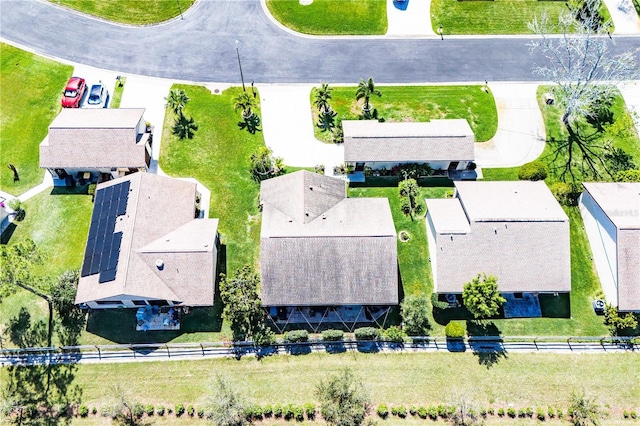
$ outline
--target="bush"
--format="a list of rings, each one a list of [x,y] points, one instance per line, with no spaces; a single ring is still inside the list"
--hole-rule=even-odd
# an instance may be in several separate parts
[[[498,409],[498,416],[503,417],[505,415],[505,411],[502,407]]]
[[[387,418],[389,414],[389,410],[386,404],[379,404],[376,411],[377,415],[383,419],[385,419]]]
[[[547,166],[543,163],[539,161],[534,161],[525,164],[521,166],[518,172],[518,178],[521,180],[527,180],[534,181],[545,180],[548,175],[548,170]]]
[[[258,405],[251,405],[244,410],[245,418],[249,421],[258,420],[262,420],[263,418],[263,412],[262,408]]]
[[[525,408],[525,413],[527,417],[532,418],[534,413],[534,411],[532,407],[529,407]]]
[[[197,413],[197,414],[199,418],[203,418],[205,413],[204,408],[198,408]]]
[[[439,300],[439,294],[437,293],[432,293],[431,296],[431,303],[434,309],[445,309],[449,308],[449,304],[448,302]]]
[[[97,408],[94,406],[93,408],[92,406],[91,413],[94,415],[98,414],[97,413]]]
[[[322,339],[325,341],[340,341],[344,340],[344,332],[341,330],[330,329],[322,332]]]
[[[283,414],[283,408],[281,404],[277,404],[273,406],[273,416],[276,418],[281,418]]]
[[[401,304],[401,312],[404,332],[410,336],[427,336],[431,328],[429,321],[429,312],[428,299],[424,296],[406,296]]]
[[[489,407],[487,411],[489,415],[492,415],[492,417],[495,413],[495,411],[493,407]]]
[[[292,404],[288,404],[283,407],[283,411],[282,415],[285,420],[290,420],[294,418],[295,416],[295,412],[294,407]]]
[[[291,343],[306,342],[308,341],[309,335],[307,331],[305,330],[293,330],[285,333],[284,338],[285,341]]]
[[[564,206],[577,206],[579,197],[581,193],[582,189],[580,184],[572,183],[557,182],[551,185],[550,188],[551,191],[560,204]]]
[[[273,414],[273,408],[269,403],[262,408],[262,413],[265,418],[270,418]]]
[[[634,410],[633,409],[630,413],[630,417],[633,419],[637,419],[638,416],[636,411]]]
[[[100,409],[100,416],[105,417],[111,417],[113,412],[112,407],[108,406],[101,406]]]
[[[396,407],[395,406],[391,408],[391,413],[393,416],[397,416],[398,412]]]
[[[384,331],[383,335],[385,340],[390,342],[397,343],[403,343],[406,335],[404,331],[396,326],[392,326]]]
[[[355,329],[355,336],[356,340],[362,340],[367,341],[376,340],[380,337],[380,333],[379,329],[372,327],[363,327]]]
[[[618,171],[620,172],[616,173],[614,181],[618,182],[640,182],[640,170],[632,169],[630,170]]]
[[[421,407],[418,407],[417,412],[418,416],[423,419],[426,419],[428,414],[427,410],[428,409],[423,406],[419,406]],[[435,407],[431,407],[429,408],[433,408]]]
[[[538,420],[543,421],[546,419],[546,415],[545,411],[542,407],[538,407],[536,411],[536,416]]]
[[[459,322],[454,321],[450,321],[445,328],[445,334],[447,338],[463,338],[466,333],[465,327]]]
[[[511,418],[515,418],[516,416],[516,412],[515,408],[510,407],[507,411],[507,415]]]
[[[300,422],[304,421],[304,411],[303,407],[299,405],[296,405],[292,407],[293,411],[293,418],[295,418],[295,420]]]
[[[304,404],[304,411],[306,416],[308,420],[314,420],[316,415],[316,407],[314,403],[308,403]]]
[[[518,417],[520,418],[524,418],[526,415],[525,409],[523,408],[519,408],[517,414]]]
[[[195,414],[195,409],[193,405],[189,405],[187,409],[187,412],[188,416],[193,417]]]
[[[626,410],[624,410],[623,413],[623,417],[626,419],[630,418],[629,417],[629,412]]]
[[[148,404],[144,406],[144,411],[147,416],[153,416],[154,414],[154,407],[152,404]]]
[[[89,412],[89,408],[85,405],[80,405],[78,409],[78,415],[83,418],[88,416]]]
[[[547,414],[549,418],[553,419],[555,416],[555,411],[553,407],[552,406],[548,406],[547,410]]]
[[[419,409],[415,406],[410,406],[409,411],[409,412],[412,416],[416,416],[417,414],[417,410]]]
[[[144,412],[144,407],[143,405],[139,403],[135,403],[132,411],[134,416],[139,419],[140,418],[142,417],[145,411]]]
[[[438,405],[437,410],[439,418],[440,417],[444,419],[447,419],[449,416],[449,411],[447,407],[443,405]]]
[[[396,413],[396,415],[400,418],[406,418],[407,416],[407,412],[406,407],[402,406],[398,406],[400,407],[395,407]]]
[[[487,415],[487,409],[483,407],[482,408],[481,407],[479,411],[480,417],[481,415],[484,419]]]
[[[88,185],[87,193],[88,195],[92,195],[92,197],[95,193],[97,184],[96,183],[92,183]]]
[[[185,410],[185,409],[184,405],[180,403],[180,404],[175,405],[175,414],[178,418],[179,417],[184,414]]]
[[[156,410],[156,414],[159,416],[163,416],[165,412],[165,407],[163,405],[159,405]]]
[[[436,420],[438,416],[438,411],[436,407],[432,405],[431,405],[427,408],[426,413],[431,420]]]

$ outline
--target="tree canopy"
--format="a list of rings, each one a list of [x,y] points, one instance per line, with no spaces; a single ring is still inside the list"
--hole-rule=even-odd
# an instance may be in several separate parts
[[[401,313],[403,321],[403,328],[407,335],[412,336],[427,336],[431,328],[429,321],[429,303],[426,296],[419,296],[411,295],[406,297],[401,304]]]
[[[497,280],[495,276],[484,274],[479,274],[469,282],[464,285],[462,296],[464,304],[473,316],[477,319],[481,319],[491,317],[497,315],[501,306],[506,300],[499,294]]]
[[[401,208],[402,212],[413,220],[415,215],[421,213],[424,207],[418,202],[419,194],[419,187],[415,179],[406,179],[399,182],[398,188],[401,199]]]
[[[337,373],[320,382],[316,388],[316,396],[321,405],[320,410],[325,422],[331,425],[350,426],[357,426],[363,424],[371,403],[369,395],[361,381],[355,376],[351,369],[345,368]]]

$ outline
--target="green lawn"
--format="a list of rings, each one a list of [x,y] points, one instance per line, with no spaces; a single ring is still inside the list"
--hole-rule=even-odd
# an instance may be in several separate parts
[[[147,0],[143,1],[135,0],[49,0],[50,2],[74,9],[78,11],[112,21],[128,24],[145,25],[153,24],[165,21],[178,16],[193,4],[196,0]]]
[[[594,138],[594,145],[599,145],[611,142],[614,147],[621,148],[632,156],[636,165],[640,165],[640,140],[634,126],[630,125],[624,132],[614,132],[611,128],[628,113],[624,100],[621,95],[617,94],[614,99],[611,109],[612,115],[612,125],[605,124],[603,133],[596,133],[594,128],[583,119],[579,119],[575,126],[579,134]],[[545,125],[547,144],[540,159],[547,164],[551,172],[547,182],[557,181],[566,161],[566,155],[555,156],[553,147],[554,141],[565,141],[568,137],[568,133],[561,120],[564,110],[557,105],[546,105],[544,101],[544,94],[550,91],[550,86],[540,86],[537,93],[538,101],[543,117]],[[584,176],[580,173],[576,173],[577,181],[588,180],[593,180],[592,176]],[[612,180],[600,166],[601,179]],[[567,174],[567,179],[571,178]]]
[[[360,353],[333,354],[317,353],[301,356],[285,356],[267,357],[258,362],[254,358],[167,362],[88,365],[77,365],[75,382],[82,390],[82,401],[89,406],[99,406],[105,402],[109,390],[116,384],[126,383],[126,388],[139,402],[172,407],[178,403],[199,405],[209,392],[209,386],[218,373],[234,377],[251,399],[261,404],[291,403],[300,404],[315,400],[313,393],[318,382],[328,374],[346,366],[351,367],[363,380],[375,403],[418,405],[448,403],[455,392],[473,392],[476,401],[485,406],[506,407],[511,404],[517,407],[550,405],[566,407],[571,390],[583,390],[597,397],[600,404],[608,404],[614,409],[637,407],[640,396],[640,379],[635,354],[509,354],[489,369],[479,363],[477,357],[470,353],[437,353],[366,354]]]
[[[171,133],[173,114],[167,111],[164,125],[160,164],[164,172],[174,177],[194,177],[211,190],[210,217],[220,219],[219,231],[222,237],[222,242],[226,247],[227,271],[234,271],[247,264],[258,267],[260,220],[258,205],[259,184],[251,178],[249,157],[260,146],[264,146],[264,139],[261,131],[253,135],[239,129],[237,125],[241,115],[233,110],[233,100],[240,92],[241,88],[231,88],[216,96],[203,86],[173,85],[172,89],[183,89],[191,99],[185,109],[185,115],[194,117],[195,121],[200,127],[192,140],[180,140]],[[261,114],[258,106],[254,112]]]
[[[61,94],[66,82],[71,75],[73,68],[35,55],[6,44],[0,43],[0,132],[0,189],[15,195],[19,195],[42,181],[44,172],[39,166],[39,145],[47,133],[49,124],[61,109],[60,102]],[[11,163],[17,168],[20,180],[14,183],[12,171],[6,166]]]
[[[387,30],[386,0],[314,0],[310,5],[301,5],[298,0],[267,0],[267,6],[271,14],[282,24],[296,31],[307,34],[324,35],[350,35],[385,34]]]
[[[414,121],[428,121],[434,119],[447,119],[464,118],[468,121],[478,143],[491,139],[497,131],[497,111],[494,99],[491,92],[487,93],[483,90],[484,86],[446,86],[380,86],[376,87],[383,93],[381,97],[372,96],[370,100],[371,105],[378,110],[379,117],[391,122]],[[356,86],[333,87],[331,106],[338,114],[337,119],[357,119],[361,112],[362,99],[357,103],[355,99]],[[322,132],[315,126],[315,137],[326,142],[331,140],[330,132]],[[313,119],[317,123],[317,110],[312,105]],[[313,102],[313,94],[310,95],[311,102]]]

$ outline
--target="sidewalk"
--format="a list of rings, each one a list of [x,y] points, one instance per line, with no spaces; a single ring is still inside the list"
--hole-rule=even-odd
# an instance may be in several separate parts
[[[611,18],[615,26],[614,34],[619,35],[626,34],[640,34],[640,20],[631,0],[604,0],[604,2],[610,12]]]

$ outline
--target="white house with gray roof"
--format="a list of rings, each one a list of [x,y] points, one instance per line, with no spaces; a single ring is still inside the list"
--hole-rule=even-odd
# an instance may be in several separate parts
[[[70,178],[81,183],[97,180],[100,174],[113,178],[134,172],[147,170],[150,164],[152,137],[147,128],[143,109],[120,109],[102,108],[98,109],[66,108],[52,121],[47,135],[40,145],[40,167],[48,170],[53,177],[55,185],[65,185]]]
[[[164,306],[212,306],[214,302],[214,286],[216,274],[218,235],[218,219],[196,219],[196,202],[198,195],[195,183],[168,177],[145,173],[137,173],[99,184],[95,194],[95,200],[75,302],[96,309],[125,307]]]
[[[466,119],[440,119],[427,122],[387,122],[381,123],[376,120],[346,120],[342,122],[344,134],[344,163],[354,167],[355,171],[360,171],[367,167],[373,170],[390,169],[397,165],[409,163],[428,164],[432,169],[446,171],[465,170],[474,159],[474,135]]]
[[[443,199],[427,199],[427,230],[429,250],[434,282],[434,293],[461,293],[465,284],[480,273],[486,273],[498,277],[498,289],[503,293],[549,293],[570,292],[571,285],[569,233],[569,219],[544,183],[525,181],[489,182],[459,181],[455,183],[455,194],[453,198]]]
[[[592,251],[594,261],[602,287],[608,302],[618,307],[619,311],[640,311],[640,183],[611,183],[584,183],[585,190],[580,198],[579,205]]]
[[[346,198],[346,183],[339,179],[305,171],[298,172],[266,180],[261,183],[260,199],[262,207],[261,245],[260,249],[261,297],[263,305],[269,307],[326,307],[350,305],[398,305],[398,274],[396,233],[387,198]]]

